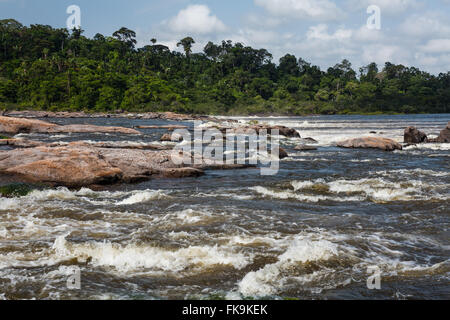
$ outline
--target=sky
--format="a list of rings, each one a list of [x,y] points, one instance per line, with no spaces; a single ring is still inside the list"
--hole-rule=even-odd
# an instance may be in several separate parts
[[[46,24],[56,27],[66,27],[66,21],[69,16],[66,12],[68,5],[79,5],[81,12],[81,27],[90,38],[97,33],[109,35],[124,26],[137,32],[138,46],[148,45],[153,38],[175,50],[177,41],[189,35],[195,39],[194,52],[201,52],[208,41],[219,43],[223,40],[230,40],[257,48],[265,48],[273,54],[275,64],[286,53],[293,54],[321,67],[325,70],[346,58],[351,61],[355,70],[374,61],[382,66],[387,61],[408,66],[414,66],[434,74],[450,71],[450,0],[225,0],[55,0],[0,0],[0,19],[13,18],[25,25],[36,24]],[[369,6],[379,7],[379,19],[373,19],[374,11],[367,12]],[[379,21],[380,25],[374,28],[373,21]]]

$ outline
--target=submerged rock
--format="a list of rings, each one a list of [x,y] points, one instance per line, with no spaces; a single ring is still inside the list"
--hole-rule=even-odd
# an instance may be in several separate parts
[[[404,132],[404,143],[411,144],[425,143],[429,141],[428,140],[427,136],[424,132],[417,130],[415,127],[411,126],[407,128],[406,128]]]
[[[300,151],[310,151],[317,150],[318,148],[314,146],[304,145],[300,145],[295,147],[295,150]]]
[[[402,150],[402,146],[397,142],[391,139],[379,137],[364,137],[360,138],[350,139],[336,143],[338,147],[347,148],[374,148],[379,149],[385,151]]]
[[[308,138],[302,138],[302,141],[308,143],[314,144],[318,144],[318,141],[310,137],[306,137]]]

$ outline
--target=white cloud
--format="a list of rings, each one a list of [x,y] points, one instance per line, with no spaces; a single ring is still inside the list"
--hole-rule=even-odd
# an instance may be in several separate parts
[[[307,38],[307,40],[313,40],[330,41],[332,40],[343,41],[351,38],[353,33],[352,30],[348,29],[340,29],[336,30],[333,34],[328,33],[328,26],[324,24],[320,24],[320,25],[310,27],[306,34]]]
[[[363,47],[362,60],[366,63],[375,62],[379,64],[383,64],[383,66],[385,62],[391,62],[397,64],[401,64],[408,65],[408,61],[410,61],[411,56],[409,52],[402,47],[397,45],[383,44],[379,44],[377,45],[369,45]]]
[[[407,35],[416,37],[420,37],[441,36],[450,35],[450,24],[448,21],[448,16],[443,15],[439,13],[435,13],[427,12],[428,13],[414,14],[408,17],[400,26],[400,31]]]
[[[254,0],[255,4],[264,8],[271,14],[275,16],[294,18],[302,19],[306,18],[314,20],[320,20],[324,21],[329,20],[337,20],[344,16],[343,12],[336,5],[333,1],[325,0]]]
[[[211,14],[211,11],[208,6],[204,5],[191,5],[186,8],[180,11],[176,16],[172,18],[168,21],[166,23],[170,29],[175,32],[187,34],[189,33],[198,34],[208,34],[227,31],[227,29],[224,23],[216,16]]]
[[[422,51],[424,52],[431,53],[445,53],[450,52],[450,39],[433,39],[428,41],[426,45],[422,47]]]

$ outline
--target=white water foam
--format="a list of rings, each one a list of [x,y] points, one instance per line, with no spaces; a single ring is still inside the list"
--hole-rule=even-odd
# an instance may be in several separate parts
[[[256,192],[264,197],[266,197],[284,200],[291,199],[295,199],[299,201],[311,202],[328,201],[326,200],[335,201],[341,201],[339,202],[348,201],[360,201],[365,198],[355,196],[347,197],[343,198],[343,197],[323,195],[309,195],[295,192],[291,190],[281,191],[275,191],[265,187],[261,186],[256,186],[249,189]]]
[[[84,260],[92,259],[91,262],[94,266],[103,266],[112,267],[120,272],[126,273],[134,271],[139,271],[152,270],[157,271],[180,272],[190,268],[204,269],[212,266],[221,265],[227,265],[239,270],[251,263],[252,258],[241,253],[234,252],[229,248],[224,248],[216,246],[192,246],[175,250],[171,250],[162,248],[131,244],[124,246],[107,242],[100,243],[94,242],[79,244],[71,243],[66,240],[64,235],[56,239],[53,247],[56,255],[61,259],[76,258]]]
[[[325,240],[314,241],[303,239],[296,239],[283,254],[279,256],[276,263],[267,265],[259,270],[248,273],[238,284],[239,291],[243,296],[262,297],[276,294],[283,285],[283,277],[282,273],[295,265],[313,261],[327,260],[339,254],[338,246],[337,245]]]
[[[29,201],[31,203],[38,201],[67,201],[82,200],[93,204],[100,205],[116,204],[121,205],[126,205],[156,200],[168,197],[167,193],[161,190],[143,190],[127,192],[94,191],[87,188],[83,188],[77,191],[70,190],[64,187],[55,189],[35,190],[23,197],[7,199],[0,198],[0,210],[16,208],[20,202],[21,203]],[[127,198],[115,202],[114,200],[126,197]],[[105,200],[99,202],[98,198]]]
[[[450,150],[450,143],[424,143],[422,144],[412,145],[404,148],[403,150],[405,151],[424,150],[430,150],[445,151]]]
[[[16,199],[12,198],[0,198],[0,211],[4,211],[16,209],[20,208],[20,204]]]
[[[447,191],[450,185],[446,184],[430,184],[417,180],[409,180],[405,183],[393,182],[380,178],[366,179],[348,180],[343,179],[327,182],[323,179],[319,179],[312,181],[292,181],[291,184],[294,190],[287,189],[279,191],[260,186],[249,188],[263,196],[282,200],[295,199],[300,201],[313,202],[324,201],[328,200],[333,201],[362,201],[367,200],[377,202],[404,201],[417,200],[428,200],[432,199],[441,200],[446,200],[450,198],[450,194]],[[322,194],[308,194],[308,192],[317,192],[317,190]]]
[[[127,198],[117,203],[119,205],[130,205],[140,203],[149,202],[149,201],[162,199],[168,197],[166,193],[161,190],[145,190],[147,191],[142,191],[134,192],[134,194]]]

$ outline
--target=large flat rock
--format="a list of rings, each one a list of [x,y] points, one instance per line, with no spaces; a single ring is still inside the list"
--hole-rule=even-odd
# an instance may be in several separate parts
[[[72,143],[66,146],[55,147],[43,146],[32,148],[0,151],[0,172],[21,177],[26,181],[50,183],[72,187],[78,187],[99,184],[108,184],[122,182],[131,182],[149,178],[155,175],[160,175],[166,177],[175,177],[198,176],[203,173],[201,169],[174,164],[171,155],[171,151],[153,151],[130,149],[98,148],[78,143]]]
[[[0,116],[0,132],[9,134],[30,133],[45,133],[49,134],[56,133],[110,133],[133,134],[135,135],[142,134],[138,131],[130,128],[118,127],[113,127],[90,125],[75,124],[62,126],[44,121],[33,119],[16,118]]]
[[[0,132],[10,134],[26,133],[39,132],[47,132],[52,129],[58,126],[58,125],[50,123],[43,121],[32,119],[28,119],[16,118],[0,116]]]
[[[369,148],[379,149],[385,151],[402,150],[402,146],[397,142],[391,139],[379,137],[364,137],[360,138],[350,139],[336,143],[338,147],[347,148]]]
[[[13,150],[0,151],[0,174],[6,174],[16,176],[26,182],[39,182],[72,187],[81,187],[102,184],[127,183],[149,179],[153,177],[181,178],[188,177],[196,177],[202,175],[204,170],[212,170],[235,169],[249,167],[245,165],[229,165],[221,163],[208,162],[203,159],[197,157],[195,162],[193,155],[186,155],[170,150],[150,150],[128,149],[111,147],[107,148],[99,147],[82,142],[75,142],[60,146],[50,144],[34,147],[13,149]]]

